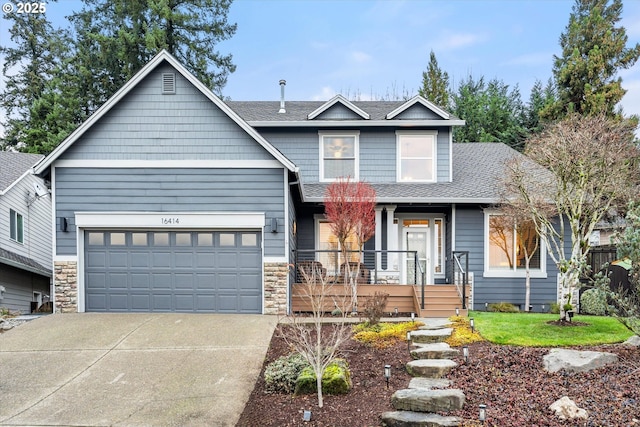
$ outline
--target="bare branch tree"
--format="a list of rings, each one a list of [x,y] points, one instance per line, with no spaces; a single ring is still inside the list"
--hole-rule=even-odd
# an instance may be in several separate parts
[[[300,268],[304,283],[295,285],[300,288],[300,298],[311,306],[311,317],[303,317],[292,314],[288,316],[290,325],[281,330],[281,336],[289,346],[302,355],[311,366],[316,376],[318,406],[323,407],[322,377],[327,366],[338,357],[340,347],[350,338],[351,328],[346,322],[346,318],[352,305],[350,289],[340,289],[345,284],[332,284],[319,268],[306,269]],[[330,322],[326,322],[325,313],[331,312],[335,307],[340,316],[331,318]]]
[[[525,153],[528,157],[516,156],[506,164],[506,174],[503,184],[503,200],[513,209],[530,218],[539,235],[543,236],[550,256],[557,265],[562,275],[561,303],[566,293],[571,293],[578,285],[580,275],[584,269],[589,248],[589,239],[597,224],[613,210],[622,211],[628,200],[635,198],[638,194],[640,152],[634,142],[632,122],[609,119],[603,115],[586,117],[574,115],[549,126],[541,133],[533,136],[527,141]],[[568,232],[570,236],[570,250],[567,254],[565,240]],[[531,160],[544,167],[541,171]]]

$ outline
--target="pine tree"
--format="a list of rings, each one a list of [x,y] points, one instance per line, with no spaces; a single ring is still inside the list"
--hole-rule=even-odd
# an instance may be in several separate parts
[[[4,110],[6,118],[4,123],[5,133],[2,144],[5,149],[11,147],[29,152],[47,154],[63,139],[67,136],[73,126],[70,119],[73,97],[68,95],[69,86],[62,81],[63,71],[67,63],[69,40],[63,31],[54,29],[44,14],[16,14],[6,14],[5,19],[13,22],[9,32],[13,46],[0,46],[0,53],[4,54],[4,61],[2,71],[6,81],[5,91],[0,94],[0,107]]]
[[[449,77],[447,72],[440,69],[434,52],[430,51],[430,59],[427,70],[422,73],[422,86],[419,90],[420,95],[443,109],[449,109]]]
[[[229,74],[235,70],[231,54],[223,55],[216,48],[219,42],[230,38],[236,32],[236,24],[228,24],[227,15],[231,0],[85,0],[85,8],[71,17],[77,34],[76,47],[76,69],[74,73],[78,85],[84,88],[85,97],[81,103],[87,114],[93,111],[121,87],[153,57],[164,48],[173,55],[201,81],[215,92],[220,94]]]
[[[463,80],[459,86],[457,92],[452,95],[452,113],[465,121],[467,125],[454,128],[454,142],[502,142],[518,150],[522,150],[524,140],[527,135],[526,129],[522,126],[524,110],[518,88],[509,90],[509,86],[500,80],[493,79],[487,84],[482,76],[478,81],[469,76],[467,80]]]
[[[543,116],[549,119],[560,119],[572,112],[589,115],[604,113],[610,117],[623,115],[618,105],[626,91],[621,87],[622,80],[617,74],[620,69],[631,68],[640,56],[640,44],[627,48],[627,37],[625,28],[618,25],[622,11],[622,0],[583,0],[576,0],[567,27],[560,37],[561,57],[554,56],[554,66],[553,70],[558,92],[558,100],[543,110]]]

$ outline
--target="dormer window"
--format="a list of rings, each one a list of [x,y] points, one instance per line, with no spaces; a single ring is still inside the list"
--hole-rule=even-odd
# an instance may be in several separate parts
[[[436,147],[437,131],[425,131],[417,132],[397,131],[397,182],[415,182],[419,183],[430,182],[436,182]]]
[[[320,138],[320,181],[326,182],[335,180],[342,177],[350,177],[356,181],[358,178],[358,139],[359,133],[355,132],[342,132],[338,133],[330,132],[323,132],[319,134]]]

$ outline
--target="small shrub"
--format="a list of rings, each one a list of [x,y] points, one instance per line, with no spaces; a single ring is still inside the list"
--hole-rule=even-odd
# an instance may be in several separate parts
[[[379,323],[375,325],[370,325],[367,323],[356,324],[353,329],[354,333],[353,339],[366,344],[379,348],[386,348],[401,340],[406,340],[406,335],[408,331],[417,330],[419,326],[424,326],[423,322],[403,322],[399,323]]]
[[[291,355],[281,357],[268,365],[265,369],[264,377],[266,385],[266,391],[270,393],[293,393],[296,387],[296,382],[300,374],[306,368],[310,366],[300,353],[292,353]]]
[[[519,309],[513,304],[506,302],[497,302],[499,303],[494,303],[488,304],[487,311],[491,312],[514,313],[519,312]]]
[[[593,288],[586,291],[581,295],[580,300],[580,309],[581,313],[601,316],[606,315],[606,295],[602,290]]]
[[[560,305],[556,302],[551,302],[550,305],[550,313],[555,314],[559,314],[560,312]]]
[[[330,395],[345,394],[350,390],[352,384],[351,381],[349,368],[345,359],[336,359],[329,364],[323,373],[322,384],[323,393]],[[308,366],[301,372],[296,381],[295,390],[295,395],[314,393],[317,391],[317,386],[316,377],[312,367]]]
[[[477,331],[472,332],[470,326],[469,321],[467,318],[460,316],[453,316],[449,318],[453,331],[450,337],[446,339],[446,343],[453,347],[457,347],[469,344],[474,342],[483,341],[483,339]]]
[[[364,304],[363,311],[364,315],[366,316],[370,325],[374,325],[378,323],[383,315],[385,306],[386,306],[389,294],[380,291],[376,291],[373,296],[368,296]]]

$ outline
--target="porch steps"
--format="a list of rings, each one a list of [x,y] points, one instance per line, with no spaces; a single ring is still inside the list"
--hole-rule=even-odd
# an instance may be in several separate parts
[[[452,329],[444,325],[436,329],[423,329],[411,332],[412,347],[411,354],[415,360],[407,363],[407,371],[414,377],[409,384],[408,388],[396,391],[391,398],[395,411],[386,412],[381,415],[382,425],[388,427],[453,427],[461,425],[461,418],[447,415],[447,412],[462,409],[465,401],[465,394],[460,389],[449,389],[450,381],[442,378],[450,370],[459,365],[451,359],[458,355],[458,350],[452,348],[443,341],[452,334]]]
[[[414,286],[414,291],[416,299],[416,306],[419,307],[419,316],[427,318],[447,318],[456,314],[455,308],[459,309],[460,316],[467,316],[468,310],[461,308],[462,304],[457,290],[454,285],[449,284],[445,285],[425,285],[424,290],[425,294],[424,299],[425,304],[424,309],[420,308],[422,301],[422,286]]]

